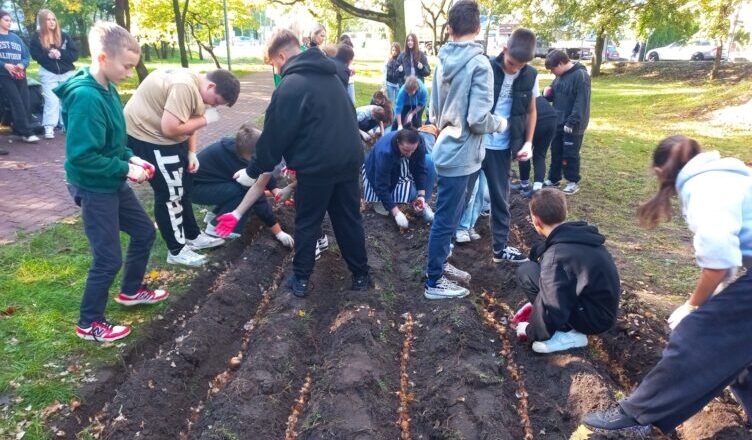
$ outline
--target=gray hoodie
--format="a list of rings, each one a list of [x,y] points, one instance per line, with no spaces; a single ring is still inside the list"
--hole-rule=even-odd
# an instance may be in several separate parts
[[[440,62],[434,73],[429,113],[431,119],[441,131],[431,155],[439,176],[456,177],[469,175],[479,170],[485,153],[483,146],[484,134],[503,130],[504,118],[492,114],[493,96],[493,74],[489,61],[483,54],[482,45],[472,42],[449,42],[440,48],[439,56]]]

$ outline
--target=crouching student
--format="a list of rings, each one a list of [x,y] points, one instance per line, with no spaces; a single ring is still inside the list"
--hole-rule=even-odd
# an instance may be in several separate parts
[[[356,108],[356,112],[361,138],[365,141],[371,141],[371,136],[370,132],[375,129],[379,129],[375,134],[383,137],[385,124],[389,124],[391,121],[391,114],[387,114],[384,108],[379,105],[372,104]]]
[[[531,217],[536,231],[546,238],[544,243],[530,255],[530,261],[522,264],[517,271],[517,276],[522,289],[530,302],[523,307],[513,320],[517,324],[517,333],[519,340],[533,341],[532,350],[539,353],[551,353],[586,346],[588,342],[586,335],[602,333],[615,325],[620,293],[620,282],[613,259],[604,245],[605,239],[595,227],[584,222],[566,222],[567,206],[564,194],[556,189],[543,189],[533,194],[529,205]]]
[[[398,131],[388,133],[377,142],[366,159],[362,169],[362,173],[365,201],[373,204],[374,210],[381,215],[392,215],[399,227],[405,229],[409,227],[407,218],[397,205],[411,203],[415,211],[421,215],[425,221],[433,221],[434,212],[426,201],[426,189],[433,186],[433,181],[427,178],[427,168],[434,166],[426,152],[426,148],[418,131],[411,129],[403,129]]]
[[[232,178],[239,169],[247,167],[262,131],[245,124],[238,131],[235,138],[226,137],[202,150],[197,156],[202,165],[194,177],[193,199],[198,204],[214,206],[211,216],[209,214],[205,234],[218,238],[216,230],[216,216],[230,212],[240,203],[248,189]],[[293,238],[282,229],[266,197],[261,197],[252,206],[252,212],[258,216],[284,246],[292,248],[294,244]],[[278,201],[288,200],[292,192],[292,188],[280,189],[276,187],[276,181],[272,178],[267,186]],[[228,238],[238,238],[250,216],[250,211],[243,215]]]

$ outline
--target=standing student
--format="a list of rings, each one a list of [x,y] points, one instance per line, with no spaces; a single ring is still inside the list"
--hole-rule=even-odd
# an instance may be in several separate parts
[[[0,67],[0,90],[4,94],[9,106],[13,120],[13,131],[21,137],[23,141],[29,143],[38,142],[39,138],[32,132],[29,91],[26,79],[26,70],[30,61],[29,50],[20,38],[15,34],[10,32],[12,21],[10,14],[0,8]]]
[[[167,263],[200,266],[206,262],[206,257],[193,251],[219,246],[223,243],[222,239],[209,236],[201,232],[194,216],[191,200],[193,174],[198,171],[199,163],[197,156],[197,130],[220,119],[215,107],[221,105],[232,106],[238,98],[240,84],[231,72],[220,69],[204,74],[197,74],[187,69],[169,68],[154,71],[142,82],[125,107],[129,147],[137,154],[155,164],[157,172],[150,184],[154,192],[154,211],[157,224],[169,250]]]
[[[752,414],[752,295],[752,214],[752,171],[741,161],[731,158],[722,158],[717,151],[703,153],[695,140],[682,136],[673,136],[663,140],[654,151],[652,165],[659,182],[659,191],[638,209],[637,215],[646,227],[655,227],[660,221],[670,220],[673,210],[671,200],[675,194],[681,202],[683,216],[692,232],[695,255],[700,272],[696,285],[688,300],[673,312],[668,319],[672,332],[661,359],[629,397],[610,410],[586,415],[581,422],[595,430],[609,432],[628,431],[649,432],[651,424],[667,434],[699,411],[728,387],[745,410],[748,423]],[[747,268],[745,274],[727,285],[740,265]]]
[[[351,39],[348,35],[344,34],[339,39],[340,46],[346,46],[352,49],[352,55],[348,57],[350,59],[346,63],[349,74],[348,78],[347,89],[348,95],[353,105],[355,105],[355,71],[352,67],[352,63],[354,59],[354,45]],[[339,57],[339,50],[338,52],[338,59]]]
[[[579,191],[581,178],[580,171],[580,153],[585,131],[589,123],[590,109],[591,81],[585,66],[579,63],[572,63],[566,53],[560,50],[553,50],[546,57],[545,65],[556,77],[549,88],[546,88],[544,95],[549,101],[553,102],[553,106],[557,113],[557,130],[551,145],[551,160],[548,179],[543,185],[558,187],[563,173],[564,177],[568,182],[563,190],[566,195],[574,194]]]
[[[539,95],[538,87],[537,72],[529,63],[534,58],[536,43],[535,33],[527,29],[519,28],[513,32],[508,41],[498,56],[490,60],[493,71],[493,113],[508,120],[508,128],[501,132],[490,134],[486,137],[486,154],[483,160],[483,170],[486,176],[489,191],[491,208],[492,258],[495,263],[507,262],[520,263],[528,260],[517,248],[508,245],[509,231],[511,218],[509,210],[510,173],[512,159],[529,160],[532,154],[532,145],[537,117],[535,97]]]
[[[484,56],[482,46],[473,41],[480,31],[480,19],[478,3],[470,0],[460,0],[449,9],[447,24],[450,42],[443,45],[439,53],[440,61],[433,78],[430,112],[430,120],[437,125],[440,133],[433,149],[432,158],[438,174],[438,191],[435,214],[428,242],[427,273],[424,296],[429,299],[461,298],[470,294],[467,289],[448,279],[445,275],[466,282],[470,275],[448,264],[447,259],[450,249],[451,239],[456,229],[465,204],[466,194],[474,185],[484,155],[483,140],[485,134],[504,131],[506,124],[506,119],[492,114],[492,99],[493,75],[488,59]]]
[[[426,54],[419,49],[417,36],[413,33],[409,33],[406,38],[404,51],[399,56],[398,65],[398,71],[405,78],[414,76],[424,83],[426,77],[430,75],[431,71]]]
[[[309,36],[310,40],[308,48],[321,48],[324,44],[326,40],[326,29],[321,23],[316,23],[313,27],[311,31]]]
[[[406,79],[405,83],[399,90],[395,104],[395,119],[392,126],[392,130],[399,130],[410,127],[418,128],[422,125],[423,113],[428,100],[428,93],[424,84],[414,76],[411,76]]]
[[[76,333],[81,339],[106,342],[122,339],[130,333],[130,327],[110,323],[104,316],[110,288],[123,263],[121,252],[120,232],[126,232],[130,237],[121,284],[121,290],[114,300],[124,305],[151,304],[165,300],[169,294],[162,290],[151,290],[142,284],[151,249],[156,236],[153,224],[125,179],[140,184],[154,175],[153,165],[134,155],[126,144],[126,129],[122,106],[116,85],[131,76],[133,69],[140,59],[140,46],[133,36],[116,24],[99,22],[92,27],[88,37],[92,60],[90,67],[81,68],[75,76],[55,89],[63,104],[63,119],[70,132],[76,135],[66,137],[65,169],[69,190],[76,204],[81,207],[84,230],[89,242],[93,257],[82,299]]]
[[[399,42],[394,42],[392,45],[390,55],[385,64],[385,76],[384,87],[390,102],[396,102],[397,94],[404,80],[404,68],[400,71],[400,58],[401,48]]]
[[[32,37],[30,46],[32,58],[40,64],[39,75],[42,86],[44,99],[43,124],[45,131],[44,137],[48,139],[54,138],[54,129],[60,125],[60,109],[59,100],[53,92],[54,88],[63,83],[74,74],[75,67],[73,63],[77,60],[79,55],[77,46],[67,33],[61,31],[59,24],[54,13],[46,9],[41,9],[37,15],[38,33]]]

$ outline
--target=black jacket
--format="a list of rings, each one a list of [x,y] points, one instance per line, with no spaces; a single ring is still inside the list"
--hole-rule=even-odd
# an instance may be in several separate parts
[[[397,85],[400,85],[404,83],[404,72],[399,72],[400,60],[398,55],[398,59],[394,59],[390,58],[386,64],[386,82]]]
[[[512,85],[512,108],[508,119],[509,141],[512,157],[515,157],[522,148],[526,139],[527,121],[531,102],[534,99],[533,92],[537,76],[537,70],[533,67],[529,65],[524,65],[520,71],[518,76],[514,81]],[[505,74],[503,70],[504,62],[503,53],[495,57],[489,57],[492,68],[494,79],[494,88],[493,105],[492,109],[495,109],[504,80]]]
[[[218,141],[202,149],[197,155],[200,165],[198,172],[194,175],[193,180],[194,185],[224,183],[233,182],[233,175],[239,170],[247,167],[249,162],[237,154],[236,149],[236,142],[234,137],[223,137]],[[277,188],[276,182],[273,177],[266,187],[270,190]]]
[[[579,63],[575,63],[569,70],[559,77],[555,78],[551,85],[552,92],[548,99],[553,102],[554,109],[557,111],[559,126],[567,125],[573,129],[573,133],[579,135],[584,134],[589,122],[590,111],[591,82],[585,66]]]
[[[557,114],[549,102],[542,96],[538,96],[536,99],[537,122],[545,121],[550,120],[555,120],[557,118]],[[536,127],[537,130],[537,124]]]
[[[430,66],[429,66],[426,54],[420,50],[419,55],[419,62],[423,65],[423,69],[418,69],[417,64],[415,67],[415,75],[419,80],[424,81],[425,77],[429,76],[431,72]],[[397,67],[402,64],[403,70],[401,73],[403,76],[400,85],[404,83],[404,79],[409,75],[412,59],[406,51],[399,54]]]
[[[395,205],[392,194],[399,181],[402,156],[397,143],[397,131],[393,131],[384,135],[374,146],[365,161],[365,170],[367,178],[379,199],[389,212]],[[422,138],[418,146],[409,159],[409,171],[412,176],[417,190],[426,190],[426,180],[427,172],[425,162],[426,148]]]
[[[557,226],[546,239],[543,252],[530,257],[539,260],[541,270],[540,277],[540,291],[535,301],[526,334],[533,341],[540,341],[550,339],[555,331],[565,329],[569,326],[580,332],[587,334],[596,334],[604,332],[615,324],[620,294],[620,285],[618,273],[612,258],[604,245],[605,239],[599,232],[597,228],[584,222],[568,222]]]
[[[51,46],[51,49],[55,48],[59,50],[61,55],[60,59],[53,59],[48,56],[50,49],[45,49],[42,45],[39,34],[33,35],[30,42],[30,53],[32,58],[40,64],[43,68],[52,73],[57,74],[61,74],[75,70],[74,62],[78,59],[79,55],[78,49],[74,41],[65,32],[61,32],[61,43],[60,47]]]
[[[357,178],[363,161],[363,153],[355,109],[344,87],[335,74],[336,70],[335,64],[322,51],[310,50],[293,57],[283,66],[281,83],[274,91],[265,114],[264,130],[258,141],[255,154],[248,168],[248,174],[254,178],[264,172],[270,172],[284,158],[288,167],[297,172],[298,179],[301,183],[307,180],[330,183]]]
[[[334,62],[336,69],[336,74],[347,90],[349,84],[350,70],[347,64],[340,60],[334,57],[328,57]]]

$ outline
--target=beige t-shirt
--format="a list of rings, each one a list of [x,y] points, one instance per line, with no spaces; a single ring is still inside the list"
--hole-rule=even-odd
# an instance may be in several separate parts
[[[142,141],[160,145],[176,144],[187,140],[189,136],[182,136],[175,138],[170,138],[161,133],[161,122],[164,111],[169,112],[183,122],[194,116],[202,116],[206,109],[199,91],[199,75],[187,69],[177,68],[167,68],[157,70],[148,75],[125,106],[124,111],[126,123],[127,134]]]

